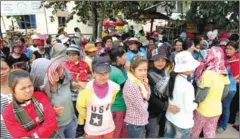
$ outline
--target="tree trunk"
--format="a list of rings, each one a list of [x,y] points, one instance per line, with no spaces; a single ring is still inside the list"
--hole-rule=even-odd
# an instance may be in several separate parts
[[[99,24],[98,29],[98,37],[102,38],[102,33],[103,23],[105,12],[105,1],[102,1],[102,4],[100,14],[100,18],[99,22],[98,26]]]
[[[95,41],[97,36],[98,27],[97,16],[98,18],[97,12],[97,8],[96,1],[91,2],[92,4],[92,9],[93,23],[93,36],[92,37],[93,41]]]
[[[153,29],[153,25],[154,19],[151,19],[151,26],[150,31],[151,33]]]

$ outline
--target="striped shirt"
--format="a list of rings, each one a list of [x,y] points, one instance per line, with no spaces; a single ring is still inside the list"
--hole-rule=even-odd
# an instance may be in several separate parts
[[[0,138],[12,138],[12,137],[9,132],[6,128],[5,124],[2,117],[2,113],[3,111],[8,105],[12,100],[12,94],[7,94],[9,95],[3,94],[1,92],[1,131]]]

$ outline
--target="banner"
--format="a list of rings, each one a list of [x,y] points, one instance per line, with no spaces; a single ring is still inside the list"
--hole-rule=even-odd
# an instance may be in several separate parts
[[[18,15],[29,15],[39,13],[43,13],[44,11],[45,10],[41,7],[40,9],[41,3],[41,1],[1,1],[1,13],[2,17],[3,15],[7,16]]]

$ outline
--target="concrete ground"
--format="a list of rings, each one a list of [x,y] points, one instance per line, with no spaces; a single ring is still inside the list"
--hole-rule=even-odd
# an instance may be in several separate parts
[[[231,124],[229,124],[227,130],[220,134],[216,134],[218,135],[215,137],[220,138],[239,138],[240,136],[239,137],[239,132],[233,128]]]

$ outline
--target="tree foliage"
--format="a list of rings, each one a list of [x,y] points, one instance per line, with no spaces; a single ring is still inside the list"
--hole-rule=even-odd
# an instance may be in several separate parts
[[[196,1],[192,1],[190,10],[186,13],[186,19],[189,21],[191,21],[202,24],[213,23],[215,27],[215,28],[222,29],[226,29],[239,28],[239,1]]]

